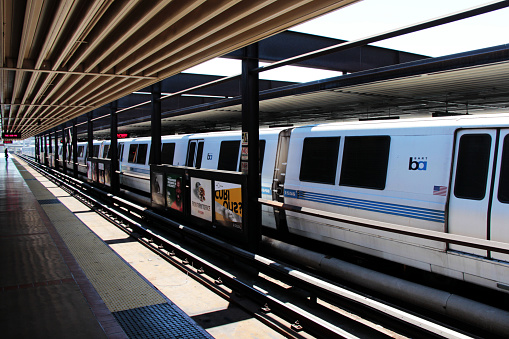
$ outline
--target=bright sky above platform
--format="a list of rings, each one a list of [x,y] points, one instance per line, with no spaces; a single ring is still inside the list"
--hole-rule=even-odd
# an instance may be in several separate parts
[[[362,38],[460,11],[476,6],[489,3],[485,0],[429,0],[425,1],[411,0],[364,0],[294,27],[290,30],[345,40],[352,40]],[[479,49],[509,43],[509,7],[475,17],[378,42],[373,45],[435,57]],[[264,79],[306,82],[340,75],[340,73],[288,66],[261,73],[260,77]],[[240,74],[241,70],[241,61],[217,58],[187,70],[186,73],[208,74],[226,76]]]

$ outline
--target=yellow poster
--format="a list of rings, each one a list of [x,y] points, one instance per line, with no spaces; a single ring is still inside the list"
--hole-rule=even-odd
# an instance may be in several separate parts
[[[218,223],[224,226],[238,229],[242,229],[242,190],[241,185],[216,181],[215,184],[215,218]]]

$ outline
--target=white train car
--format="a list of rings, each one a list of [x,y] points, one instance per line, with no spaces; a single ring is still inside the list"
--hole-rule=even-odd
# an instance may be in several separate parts
[[[21,154],[31,158],[34,159],[35,159],[35,145],[26,145],[28,146],[23,146],[21,150]]]
[[[298,127],[260,130],[261,198],[364,219],[508,243],[509,233],[509,115],[496,114],[488,116],[454,117],[394,121],[348,122]],[[291,212],[276,211],[268,206],[262,206],[262,224],[267,227],[323,242],[336,245],[425,270],[502,291],[509,292],[509,255],[385,232]],[[241,131],[233,131],[162,137],[162,164],[200,168],[239,171],[241,154]],[[118,140],[121,184],[131,189],[150,192],[150,137]],[[104,141],[97,152],[99,157],[108,158],[109,141]]]
[[[240,167],[241,161],[241,131],[231,131],[229,132],[215,132],[190,135],[185,165],[185,166],[190,167],[209,169],[233,171],[241,171]],[[261,169],[261,197],[264,199],[273,199],[273,193],[274,175],[279,139],[288,134],[284,128],[272,128],[270,129],[263,129],[259,131],[259,154]],[[276,219],[274,216],[274,209],[267,206],[262,206],[262,223],[271,227],[276,227]],[[282,198],[283,193],[282,188],[279,192]],[[274,194],[277,194],[277,190],[274,190]]]
[[[295,128],[291,134],[288,152],[288,164],[284,186],[284,203],[366,219],[502,242],[509,243],[509,116],[492,116],[411,120],[394,122],[386,121],[331,124]],[[438,242],[350,225],[295,213],[287,212],[286,217],[289,232],[320,241],[337,245],[429,271],[497,289],[509,288],[509,255]]]
[[[150,192],[150,158],[151,138],[146,137],[142,138],[121,139],[118,143],[120,173],[120,183],[125,186],[144,192]],[[175,135],[173,136],[166,136],[162,137],[161,159],[162,164],[166,164],[178,166],[182,166],[185,162],[185,157],[187,145],[187,136],[183,135]]]
[[[223,132],[203,133],[190,135],[168,136],[162,137],[162,164],[208,169],[235,171],[240,171],[241,145],[241,131],[232,131],[230,132]],[[121,184],[126,187],[145,192],[150,192],[150,173],[149,166],[151,138],[138,138],[134,139],[124,139],[119,141]],[[260,130],[260,146],[262,198],[273,199],[273,188],[274,164],[276,160],[279,139],[282,134],[290,136],[283,128]],[[265,226],[276,227],[276,221],[273,208],[266,206],[262,206],[262,219]],[[282,188],[279,193],[282,199],[283,193]]]

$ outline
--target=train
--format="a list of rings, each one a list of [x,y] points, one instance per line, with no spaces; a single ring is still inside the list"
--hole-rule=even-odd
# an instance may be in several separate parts
[[[338,122],[303,126],[260,129],[261,198],[368,220],[495,241],[508,244],[509,240],[509,113],[486,115],[468,115],[447,117],[391,120]],[[262,208],[262,225],[275,232],[282,231],[320,242],[334,245],[503,292],[509,293],[509,255],[502,253],[382,231],[287,211],[283,213],[265,205]],[[230,131],[162,136],[162,164],[234,171],[240,171],[241,131]],[[119,139],[118,144],[121,184],[134,190],[150,192],[150,137]],[[94,156],[108,158],[110,141],[94,141]],[[78,143],[78,156],[81,172],[86,173],[86,143]]]

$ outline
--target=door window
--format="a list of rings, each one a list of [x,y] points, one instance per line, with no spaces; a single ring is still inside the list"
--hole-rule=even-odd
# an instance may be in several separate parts
[[[200,168],[201,166],[202,157],[203,153],[204,141],[200,140],[193,140],[189,142],[189,145],[186,165],[188,167],[193,167]]]
[[[466,134],[461,136],[459,146],[455,181],[454,194],[457,198],[476,200],[481,200],[485,197],[488,173],[490,162],[491,138],[490,134]]]

